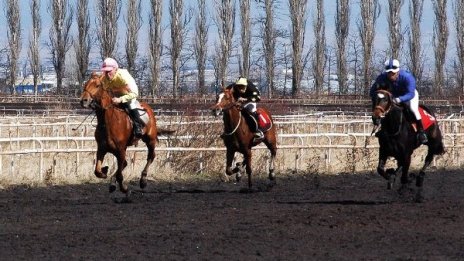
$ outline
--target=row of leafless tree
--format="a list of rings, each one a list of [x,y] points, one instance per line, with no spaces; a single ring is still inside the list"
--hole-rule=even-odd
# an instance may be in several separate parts
[[[291,90],[283,92],[297,98],[300,94],[302,79],[314,78],[314,95],[323,94],[327,76],[336,72],[339,86],[338,93],[367,95],[371,82],[380,69],[373,69],[386,57],[399,57],[417,78],[419,86],[434,86],[429,89],[439,96],[444,96],[444,87],[451,83],[460,94],[464,91],[464,3],[460,0],[452,1],[457,54],[452,62],[452,70],[446,70],[449,32],[446,9],[448,0],[432,0],[434,15],[433,47],[435,64],[433,78],[424,77],[424,64],[427,58],[421,43],[421,22],[423,18],[424,0],[392,0],[386,2],[389,30],[388,34],[389,50],[375,50],[376,25],[381,12],[380,0],[336,0],[335,29],[336,42],[333,46],[327,45],[326,28],[326,19],[323,0],[315,0],[316,7],[312,22],[314,37],[307,39],[308,0],[237,0],[214,0],[209,6],[206,0],[197,0],[196,8],[187,8],[183,0],[149,0],[150,12],[148,21],[142,21],[141,0],[126,0],[123,6],[122,0],[95,0],[95,29],[91,32],[91,20],[88,0],[48,0],[47,10],[52,20],[47,44],[57,77],[57,91],[62,93],[66,62],[76,64],[73,74],[81,86],[87,76],[91,46],[98,45],[101,58],[118,56],[118,23],[122,8],[126,27],[125,43],[125,53],[120,60],[138,79],[146,78],[153,96],[161,94],[161,73],[164,69],[172,72],[172,88],[170,92],[174,97],[178,96],[184,68],[189,64],[194,64],[198,72],[196,85],[198,94],[207,94],[205,71],[208,63],[213,66],[217,84],[224,86],[229,78],[231,59],[236,59],[240,76],[262,79],[263,87],[269,98],[278,93],[276,86],[276,68],[282,68],[291,80]],[[21,24],[18,0],[3,0],[8,24],[7,33],[8,45],[6,49],[10,91],[14,94],[19,55],[21,51]],[[40,70],[40,46],[39,41],[42,30],[41,24],[40,0],[30,0],[32,22],[28,50],[28,58],[36,92]],[[149,42],[147,56],[140,55],[138,38],[143,22],[149,22]],[[291,24],[288,29],[277,25],[279,10],[283,5],[288,7]],[[400,14],[405,1],[409,3],[409,25],[403,24]],[[351,10],[355,6],[360,9],[360,17],[356,19],[356,28],[350,28]],[[169,27],[162,27],[163,4],[168,4]],[[212,43],[210,26],[214,23],[217,28],[217,40]],[[74,38],[71,34],[71,25],[75,20],[78,29]],[[162,57],[169,57],[170,62],[166,69],[161,65]],[[239,33],[235,34],[236,17],[241,21]],[[169,30],[170,39],[163,41],[164,30]],[[75,52],[73,56],[67,55],[72,46]],[[66,61],[70,56],[76,59],[72,62]],[[350,84],[348,75],[355,75]],[[147,67],[148,73],[144,72],[143,67]],[[259,11],[250,12],[253,7]]]

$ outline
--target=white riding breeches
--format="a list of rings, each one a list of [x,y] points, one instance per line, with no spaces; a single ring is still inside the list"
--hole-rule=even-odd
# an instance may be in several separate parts
[[[256,103],[254,102],[250,102],[248,103],[244,105],[243,104],[243,108],[247,109],[248,111],[252,113],[256,112]]]
[[[133,99],[127,102],[128,106],[131,110],[134,109],[138,108],[138,103],[136,99],[136,98]]]
[[[413,98],[409,101],[405,103],[408,104],[410,109],[414,114],[416,118],[416,120],[421,120],[421,116],[419,112],[419,95],[417,91],[418,90],[415,90],[415,94]]]

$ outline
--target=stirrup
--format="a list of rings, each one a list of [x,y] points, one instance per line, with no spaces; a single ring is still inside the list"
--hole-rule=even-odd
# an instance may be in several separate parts
[[[133,131],[135,136],[138,137],[144,136],[143,135],[143,130],[141,128],[133,127],[134,129]]]
[[[258,131],[254,133],[254,138],[257,139],[263,139],[264,137],[264,135],[262,131],[258,130]]]
[[[421,132],[423,133],[420,132],[417,134],[418,136],[419,143],[424,144],[426,144],[428,141],[428,139],[425,133]]]

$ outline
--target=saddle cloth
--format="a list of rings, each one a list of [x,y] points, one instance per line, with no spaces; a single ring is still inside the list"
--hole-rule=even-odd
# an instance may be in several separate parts
[[[421,115],[422,121],[423,126],[424,130],[428,129],[430,126],[436,123],[436,118],[421,107],[419,105],[419,111]]]
[[[272,123],[270,118],[266,111],[261,108],[259,108],[257,109],[258,117],[258,126],[260,130],[264,132],[268,130],[272,127]]]

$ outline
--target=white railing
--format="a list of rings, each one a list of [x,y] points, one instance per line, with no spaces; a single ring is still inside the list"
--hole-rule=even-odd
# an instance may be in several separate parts
[[[34,171],[40,182],[50,173],[58,173],[57,167],[67,176],[69,171],[69,165],[73,166],[71,171],[76,175],[93,173],[93,166],[95,159],[96,143],[93,136],[95,121],[87,120],[77,131],[73,130],[80,124],[83,117],[72,116],[63,118],[47,119],[20,117],[8,120],[0,121],[0,181],[4,178],[12,178],[26,171]],[[279,132],[278,137],[278,162],[277,167],[281,170],[291,170],[296,171],[307,170],[310,162],[323,172],[338,171],[341,164],[351,164],[350,169],[362,171],[375,169],[377,157],[378,143],[375,137],[370,136],[372,125],[368,117],[359,119],[345,118],[325,118],[320,115],[310,115],[311,119],[300,116],[281,116],[275,117]],[[225,149],[219,136],[222,126],[221,120],[209,117],[189,119],[164,119],[159,121],[159,125],[175,129],[184,128],[183,134],[170,137],[160,137],[160,143],[156,148],[158,165],[167,162],[172,166],[178,163],[171,160],[176,154],[189,153],[195,157],[192,163],[199,172],[207,172],[211,161],[225,163]],[[464,149],[464,130],[461,126],[462,119],[449,117],[440,121],[447,153],[434,162],[434,166],[446,168],[460,168],[462,163],[460,155]],[[142,141],[138,147],[128,147],[128,153],[132,155],[128,167],[133,170],[144,165],[141,158],[137,163],[136,155],[147,153]],[[199,135],[187,134],[192,125],[201,128],[206,125],[213,125],[217,127],[212,135]],[[267,149],[261,145],[255,148],[261,162],[266,161]],[[353,154],[351,162],[344,162],[346,154]],[[213,154],[214,160],[206,156]],[[365,162],[364,166],[357,166],[361,162]],[[418,161],[422,161],[425,156],[419,157]]]
[[[38,160],[28,162],[37,165],[32,168],[38,170],[39,180],[43,180],[43,175],[49,167],[44,165],[44,160],[52,158],[59,154],[73,154],[72,160],[79,166],[84,163],[88,163],[95,159],[96,144],[93,137],[29,137],[25,138],[0,138],[0,173],[9,173],[14,174],[15,161],[19,155],[34,155]],[[284,168],[296,171],[304,169],[304,159],[311,155],[317,150],[323,153],[325,169],[330,170],[335,155],[339,155],[342,150],[357,150],[375,154],[378,147],[377,140],[368,134],[360,133],[341,134],[337,133],[326,133],[324,134],[279,134],[278,155],[285,155],[287,159],[294,159],[293,163],[285,162]],[[461,167],[460,153],[464,149],[464,144],[458,141],[464,139],[464,134],[446,134],[444,138],[447,150],[451,151],[449,158],[442,167]],[[204,147],[171,147],[167,146],[169,138],[160,137],[160,146],[156,147],[155,151],[168,153],[185,152],[201,153],[206,152],[221,153],[225,150],[224,146]],[[127,152],[140,153],[146,153],[145,146],[129,147]],[[200,155],[198,159],[198,167],[202,170],[206,162]],[[179,136],[175,139],[184,140],[190,140],[191,136]],[[259,145],[254,150],[268,150],[265,146]],[[195,139],[202,139],[211,137],[196,136]],[[133,168],[136,166],[128,166]]]

